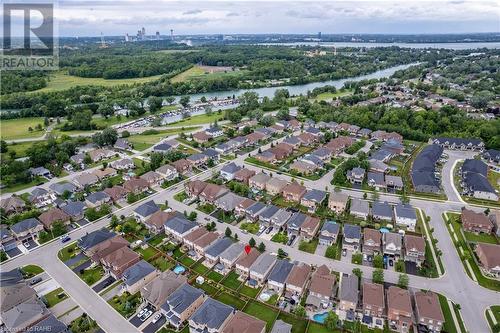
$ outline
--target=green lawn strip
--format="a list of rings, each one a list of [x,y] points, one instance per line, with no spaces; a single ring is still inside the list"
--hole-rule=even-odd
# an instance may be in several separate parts
[[[240,293],[251,298],[255,298],[259,293],[261,289],[262,288],[254,288],[244,285],[239,289],[239,293]]]
[[[260,225],[259,223],[249,223],[245,222],[240,224],[240,229],[245,230],[250,233],[252,234],[256,234],[259,231]]]
[[[119,296],[117,295],[112,298],[108,302],[114,309],[124,317],[127,318],[134,314],[137,308],[141,302],[141,298],[140,291],[132,295],[128,292],[124,292],[123,294]]]
[[[269,332],[272,328],[276,319],[278,316],[278,311],[257,301],[249,301],[243,310],[243,312],[262,320],[266,322],[266,331]]]
[[[162,256],[151,261],[150,263],[162,272],[172,268],[175,266],[175,263],[171,261],[170,261]]]
[[[431,239],[431,242],[438,262],[433,264],[435,265],[438,264],[440,269],[443,275],[445,272],[444,266],[441,259],[441,256],[438,255],[439,253],[433,233],[429,223],[427,220],[428,219],[425,213],[421,210],[419,210],[422,214],[424,218],[422,221],[421,214],[417,214],[417,224],[421,225],[425,224],[425,226],[428,232]],[[428,250],[430,251],[431,250],[426,247],[426,260],[430,260],[434,261],[434,256],[433,258],[432,253],[427,254]],[[420,231],[423,233],[424,231],[425,230]],[[428,242],[426,242],[426,245],[428,245]],[[436,270],[436,275],[437,273],[437,268]]]
[[[221,292],[214,297],[217,301],[218,300],[239,310],[241,310],[245,307],[246,303],[246,300],[238,297],[227,292]]]
[[[183,264],[183,265],[187,267],[191,267],[195,262],[194,260],[186,255],[177,260]]]
[[[173,251],[173,257],[174,259],[178,259],[183,256],[184,256],[184,254],[180,249],[179,247],[177,248]]]
[[[271,241],[279,243],[286,244],[288,241],[288,237],[285,233],[281,232],[277,232],[271,239]]]
[[[148,242],[151,246],[157,247],[167,235],[163,233],[161,234],[159,234],[150,239]]]
[[[104,295],[109,292],[117,286],[123,283],[122,280],[119,280],[109,286],[105,289],[103,291],[99,292],[99,295]]]
[[[495,333],[499,333],[500,331],[500,330],[496,330],[495,332],[494,327],[495,325],[491,317],[491,312],[497,321],[497,326],[500,322],[500,305],[494,305],[496,306],[491,306],[491,307],[486,310],[485,315],[492,332]],[[488,311],[488,309],[492,310],[490,311],[492,312]]]
[[[181,120],[177,122],[168,124],[167,127],[170,127],[188,126],[198,125],[212,123],[216,121],[221,121],[225,118],[221,111],[221,113],[217,112],[213,112],[212,114],[203,114],[194,116]],[[187,127],[186,130],[188,129]]]
[[[314,240],[308,241],[302,240],[299,245],[299,250],[313,254],[314,254],[318,245],[318,239],[312,239]]]
[[[22,274],[25,279],[28,279],[39,274],[43,273],[44,271],[42,268],[36,265],[27,265],[21,268],[21,270]]]
[[[285,322],[292,325],[292,333],[305,333],[308,325],[308,320],[307,320],[303,318],[298,318],[292,315],[282,311],[279,314],[277,319]]]
[[[279,297],[279,295],[277,294],[273,294],[269,299],[269,300],[264,303],[266,303],[270,305],[275,305]]]
[[[181,331],[171,330],[170,330],[165,327],[161,328],[157,333],[190,333],[190,330],[188,325],[186,325]]]
[[[481,243],[498,244],[497,237],[492,234],[485,234],[483,233],[477,234],[470,232],[464,231],[465,239],[466,237],[467,241],[477,243]]]
[[[90,286],[91,285],[92,285],[98,281],[102,278],[104,274],[104,269],[100,266],[96,266],[96,267],[89,269],[84,270],[83,273],[79,272],[77,272],[80,278]]]
[[[2,189],[2,193],[7,193],[20,191],[29,188],[36,186],[41,185],[46,182],[47,182],[47,179],[40,177],[36,177],[35,179],[28,183],[22,183],[10,185],[3,188]]]
[[[320,324],[313,321],[310,321],[307,329],[307,333],[329,333],[336,332],[334,333],[340,332],[338,333],[342,332],[340,330],[334,331],[332,331],[328,329],[323,325]]]
[[[54,306],[69,297],[63,292],[65,291],[61,288],[58,288],[54,290],[43,296],[44,300],[45,298],[46,303],[49,308]]]
[[[445,321],[443,325],[443,330],[448,333],[458,333],[458,331],[454,323],[451,311],[453,310],[450,308],[446,297],[442,295],[438,294],[438,296],[441,307],[445,320]]]
[[[182,192],[180,192],[174,195],[174,199],[180,202],[182,202],[189,197],[188,196],[183,190]]]
[[[203,290],[210,296],[212,296],[216,294],[219,290],[218,288],[207,282],[204,283],[200,285],[198,284],[193,285],[197,288],[199,288]]]
[[[242,282],[238,280],[239,276],[236,272],[233,271],[227,275],[226,278],[220,283],[224,286],[234,290],[238,290],[238,289],[242,283]]]

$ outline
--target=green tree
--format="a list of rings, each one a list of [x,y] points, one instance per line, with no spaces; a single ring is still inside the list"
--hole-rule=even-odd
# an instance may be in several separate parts
[[[154,152],[150,154],[150,164],[151,170],[155,170],[159,168],[162,164],[164,159],[164,155],[162,153],[156,152]]]
[[[231,237],[232,233],[231,229],[228,227],[226,227],[225,232],[225,236],[227,237]]]
[[[182,96],[179,101],[180,104],[185,108],[187,108],[189,105],[190,100],[190,96]]]
[[[255,247],[256,243],[255,239],[253,237],[249,240],[249,244],[251,247]]]
[[[149,108],[150,113],[155,113],[161,109],[162,107],[162,100],[160,97],[152,96],[148,98],[148,102]]]
[[[358,279],[361,279],[363,273],[360,268],[354,268],[352,271],[352,273],[358,277]]]
[[[407,274],[403,273],[404,274],[400,274],[398,278],[398,286],[401,288],[407,289],[407,288],[409,284],[409,278]]]
[[[282,259],[286,257],[287,257],[287,255],[285,251],[281,248],[279,248],[277,252],[278,257]]]
[[[0,140],[0,151],[1,153],[5,153],[9,150],[8,149],[6,141],[2,140]]]
[[[328,330],[333,331],[335,331],[338,327],[339,320],[338,316],[334,311],[330,311],[325,319],[324,323]]]
[[[375,255],[373,258],[373,266],[376,268],[383,268],[384,264],[384,261],[383,256],[379,255]]]
[[[106,119],[114,114],[114,110],[112,105],[108,103],[104,102],[99,105],[97,112],[103,116]]]
[[[266,247],[264,243],[262,242],[260,242],[258,246],[258,251],[262,253],[265,251]]]
[[[383,269],[375,269],[372,274],[372,280],[374,283],[383,284],[384,282],[384,273]]]
[[[361,253],[356,253],[352,255],[352,263],[358,264],[358,265],[362,264],[362,259],[363,257]]]
[[[165,98],[166,102],[171,105],[175,102],[175,97],[171,96],[169,96]]]
[[[326,257],[332,259],[336,259],[337,255],[337,247],[334,245],[327,247],[325,254]]]

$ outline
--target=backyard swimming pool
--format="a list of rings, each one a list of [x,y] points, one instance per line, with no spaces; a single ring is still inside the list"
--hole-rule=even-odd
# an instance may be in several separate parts
[[[173,270],[174,273],[179,274],[183,274],[185,272],[185,268],[183,266],[179,265],[177,265]]]
[[[313,315],[313,320],[319,323],[323,324],[328,315],[328,312],[323,312],[325,313],[321,313]]]

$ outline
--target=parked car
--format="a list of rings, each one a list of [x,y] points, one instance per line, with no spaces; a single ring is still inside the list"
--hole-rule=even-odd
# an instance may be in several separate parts
[[[24,241],[26,242],[23,242],[23,246],[26,248],[29,248],[30,247],[30,243],[28,241]]]
[[[143,308],[137,315],[138,317],[142,317],[148,310],[147,308]]]
[[[266,230],[266,234],[269,234],[273,229],[272,225],[271,227],[270,227]]]
[[[347,251],[348,250],[344,249],[342,251],[342,256],[346,257],[345,256],[347,255]]]
[[[60,237],[61,243],[65,243],[69,241],[70,240],[71,240],[70,236],[67,234],[64,235]]]
[[[157,322],[162,317],[162,313],[158,313],[153,317],[152,322],[153,324]]]
[[[29,283],[30,285],[34,285],[42,281],[42,278],[40,277],[36,277],[32,279],[31,280]]]

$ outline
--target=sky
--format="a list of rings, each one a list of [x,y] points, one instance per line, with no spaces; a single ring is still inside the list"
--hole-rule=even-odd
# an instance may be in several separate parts
[[[297,33],[316,33],[320,31],[324,34],[372,33],[391,34],[416,34],[483,32],[500,32],[500,1],[446,1],[442,0],[426,1],[381,1],[369,0],[347,1],[195,1],[119,0],[115,1],[105,0],[58,0],[55,16],[60,36],[98,36],[102,33],[107,36],[128,34],[133,35],[143,26],[148,34],[154,34],[157,30],[162,34],[168,34],[171,28],[176,35],[195,34],[227,34],[278,33],[282,34]]]

